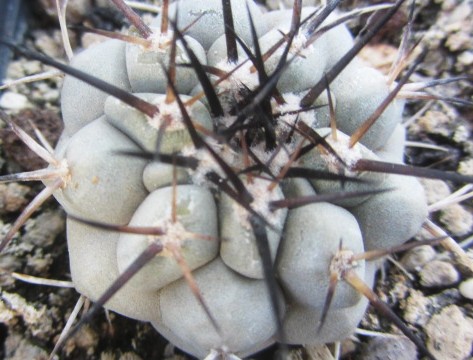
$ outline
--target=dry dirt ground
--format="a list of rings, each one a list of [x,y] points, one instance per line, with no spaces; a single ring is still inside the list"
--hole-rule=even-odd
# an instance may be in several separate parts
[[[32,217],[0,258],[0,359],[46,359],[79,296],[73,289],[36,285],[16,280],[11,276],[12,272],[59,280],[69,281],[64,214],[54,200],[50,200]],[[473,274],[450,254],[441,248],[422,247],[405,254],[399,254],[383,264],[377,283],[377,292],[442,359],[471,359],[473,338]],[[405,114],[410,141],[433,145],[433,148],[408,147],[405,160],[411,164],[461,172],[473,175],[473,144],[471,140],[472,108],[444,102],[409,102]],[[416,73],[414,78],[447,78],[462,75],[473,75],[473,2],[469,0],[419,0],[413,36],[424,41],[432,50]],[[65,359],[142,359],[187,358],[158,335],[151,326],[124,318],[115,314],[102,312],[69,342],[60,356]],[[28,120],[33,120],[53,143],[61,130],[59,103],[61,76],[44,81],[13,86],[5,90],[0,104],[22,127],[29,128]],[[360,325],[360,333],[342,343],[342,359],[416,359],[415,350],[411,344],[396,336],[372,336],[365,332],[399,333],[391,323],[370,310]],[[31,12],[23,43],[56,58],[65,59],[52,0],[39,0],[29,3]],[[473,220],[471,199],[458,204],[453,204],[431,213],[431,219],[455,238],[473,259],[473,254],[467,247],[473,242],[472,231]],[[118,29],[126,23],[121,16],[106,5],[106,1],[71,1],[69,23],[80,23],[107,29]],[[41,189],[41,185],[12,183],[0,186],[0,233],[5,233],[23,208]],[[404,9],[364,52],[363,56],[380,68],[385,68],[393,57],[407,13]],[[34,169],[44,165],[26,151],[8,130],[4,129],[1,133],[0,163],[2,174]],[[8,68],[7,79],[11,80],[48,70],[40,62],[15,57]],[[461,187],[440,181],[425,181],[429,203],[436,203]],[[437,93],[472,100],[472,82],[461,81],[434,89]],[[93,36],[71,32],[74,47],[86,46],[97,39]],[[315,358],[315,349],[304,350],[295,349],[291,358]],[[253,358],[258,359],[273,359],[278,348],[274,347]],[[345,1],[345,7],[361,6],[375,1]],[[349,24],[357,32],[364,19]],[[277,6],[277,1],[268,1],[268,6]],[[327,354],[318,358],[330,359]]]

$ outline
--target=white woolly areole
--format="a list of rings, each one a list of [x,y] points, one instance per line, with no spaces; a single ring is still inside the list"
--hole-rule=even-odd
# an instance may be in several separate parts
[[[314,51],[314,47],[310,43],[308,46],[308,39],[305,34],[301,33],[296,34],[293,39],[289,50],[289,54],[303,58],[308,56]],[[280,57],[284,52],[286,45],[287,47],[287,42],[284,42],[283,45],[279,46],[272,56],[276,56]],[[287,33],[287,29],[280,28],[282,29],[277,29],[282,33]],[[272,46],[276,45],[277,43],[276,41]]]
[[[339,281],[343,278],[345,272],[350,270],[359,266],[358,262],[354,258],[354,252],[350,250],[346,249],[341,249],[334,255],[331,261],[329,268],[330,273],[336,273]]]
[[[304,57],[312,53],[313,52],[313,48],[312,44],[308,45],[308,40],[304,33],[299,33],[294,37],[291,45],[290,52],[291,53],[297,56],[301,56]]]
[[[200,162],[196,169],[187,169],[192,179],[194,184],[208,186],[210,185],[207,179],[206,175],[211,172],[214,172],[223,178],[227,178],[220,166],[210,152],[205,148],[197,149],[193,146],[186,146],[181,151],[182,155],[195,158]],[[238,156],[225,144],[220,144],[211,138],[205,138],[204,140],[225,162],[231,166],[235,166],[238,161]]]
[[[169,31],[165,33],[161,33],[160,29],[155,28],[151,28],[152,32],[150,36],[146,39],[152,43],[149,47],[145,48],[143,47],[144,50],[162,52],[167,52],[172,42],[173,36],[173,32]]]
[[[65,188],[70,183],[71,179],[71,174],[68,163],[66,158],[59,160],[57,164],[55,166],[54,164],[54,168],[53,172],[58,175],[61,179],[63,184],[60,188]]]
[[[174,33],[168,30],[166,33],[161,33],[159,28],[151,27],[152,32],[150,36],[145,40],[148,40],[150,44],[148,46],[144,46],[140,44],[135,45],[140,48],[141,52],[153,52],[160,53],[161,59],[164,63],[168,62],[170,50],[172,45]],[[178,64],[181,63],[188,63],[190,60],[185,51],[183,47],[181,42],[178,41],[176,44],[177,49],[175,62]],[[136,53],[137,57],[139,57],[141,53]],[[136,61],[138,62],[138,58]]]
[[[251,208],[265,219],[269,223],[276,227],[281,226],[283,212],[279,210],[272,211],[270,207],[270,202],[282,199],[276,188],[270,190],[268,188],[271,183],[268,181],[253,177],[252,182],[245,180],[245,187],[252,196],[253,200],[250,204]],[[236,201],[233,204],[235,212],[240,220],[240,224],[249,230],[251,229],[251,225],[249,222],[249,212]]]
[[[286,124],[285,128],[290,129],[290,127],[295,125],[296,121],[300,121],[305,123],[311,128],[316,120],[316,115],[314,110],[304,111],[300,112],[301,108],[300,103],[303,97],[299,95],[292,93],[286,93],[283,95],[285,102],[284,104],[277,104],[273,98],[272,102],[273,112],[282,115],[277,118],[278,122],[278,127],[283,127],[283,124]]]
[[[355,144],[351,149],[349,145],[350,141],[350,137],[342,133],[337,131],[337,140],[334,140],[331,134],[325,139],[335,152],[345,163],[347,167],[345,168],[336,157],[332,154],[326,151],[322,152],[321,156],[326,162],[328,168],[331,172],[338,173],[342,168],[346,175],[352,175],[352,172],[350,170],[362,157],[362,148],[359,143]]]
[[[163,250],[157,256],[167,256],[172,255],[172,250],[169,254],[169,250],[180,248],[189,235],[184,226],[178,221],[173,222],[168,218],[162,218],[157,221],[154,226],[161,228],[165,234],[160,236],[148,236],[148,244],[151,244],[157,242],[163,245]]]
[[[235,68],[239,67],[236,71],[231,74],[228,78],[218,84],[219,89],[223,91],[228,91],[233,95],[238,96],[239,91],[243,86],[247,87],[252,90],[256,88],[259,84],[259,81],[257,72],[251,72],[252,63],[247,60],[243,63],[241,62],[233,63],[226,60],[222,60],[216,64],[216,68],[228,73],[232,72]]]
[[[227,115],[216,118],[215,117],[215,122],[220,126],[224,127],[225,128],[230,128],[237,119],[237,116],[231,115]]]
[[[147,117],[149,125],[158,130],[162,124],[167,123],[166,130],[182,130],[186,129],[185,125],[182,118],[182,114],[178,104],[174,101],[170,103],[166,103],[165,96],[152,103],[157,106],[160,112],[152,117]]]
[[[270,169],[273,174],[277,176],[284,167],[291,161],[290,157],[293,152],[295,148],[294,142],[291,142],[279,148],[279,147],[271,151],[266,151],[264,143],[259,144],[251,147],[252,152],[257,156],[259,160],[265,164]]]

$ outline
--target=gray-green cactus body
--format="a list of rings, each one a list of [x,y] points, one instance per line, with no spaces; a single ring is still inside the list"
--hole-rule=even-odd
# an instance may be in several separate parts
[[[257,242],[258,240],[252,230],[250,223],[248,219],[249,213],[236,202],[227,195],[223,194],[220,199],[219,208],[221,235],[222,242],[221,246],[220,255],[225,264],[235,271],[247,277],[257,279],[263,279],[264,277],[262,260],[259,254]],[[266,216],[270,226],[266,227],[267,231],[268,243],[271,254],[271,260],[274,262],[281,238],[284,225],[286,219],[287,209],[281,209],[272,214],[271,217]],[[269,186],[269,182],[257,179],[254,179],[250,185],[253,188],[259,188],[260,191],[263,190],[263,194],[258,195],[257,201],[264,197],[268,196],[275,200],[279,200],[283,198],[282,192],[279,188],[275,188],[272,192],[264,192],[264,188]],[[253,206],[259,207],[254,201]]]
[[[124,156],[116,156],[121,151],[139,151],[138,147],[127,137],[108,124],[103,116],[85,126],[62,145],[58,149],[62,156],[67,162],[70,172],[70,176],[66,181],[66,186],[56,191],[55,196],[68,213],[98,221],[122,223],[129,221],[131,215],[147,194],[141,179],[141,174],[146,164],[143,160],[132,161]],[[116,189],[123,189],[118,197]]]
[[[150,241],[171,242],[175,241],[174,237],[182,237],[179,241],[179,249],[190,270],[196,269],[213,260],[218,254],[217,210],[213,197],[209,190],[193,185],[180,185],[178,189],[175,207],[177,222],[173,225],[171,216],[173,197],[172,187],[166,187],[153,191],[140,205],[130,221],[131,226],[155,226],[160,227],[167,233],[163,236],[151,237],[146,237],[138,235],[122,234],[119,239],[117,250],[118,267],[120,271],[125,271],[131,264],[147,247]],[[139,291],[158,290],[182,277],[183,271],[173,257],[171,250],[166,250],[157,256],[129,282]],[[179,233],[183,231],[190,234],[185,234]]]
[[[402,101],[394,101],[385,111],[379,120],[352,149],[348,145],[350,135],[371,115],[391,89],[383,75],[355,60],[330,85],[337,123],[336,140],[332,135],[327,93],[322,93],[315,102],[321,108],[299,111],[301,99],[354,43],[345,25],[335,26],[308,45],[310,34],[304,26],[288,56],[293,61],[282,75],[277,87],[285,101],[270,104],[275,115],[274,136],[285,138],[300,120],[324,138],[337,153],[342,162],[319,144],[299,158],[289,158],[299,144],[306,145],[311,141],[298,132],[274,148],[264,143],[264,132],[258,133],[243,148],[239,133],[226,142],[218,131],[232,125],[239,114],[234,105],[246,94],[258,88],[260,80],[242,47],[238,44],[238,63],[227,60],[221,1],[181,0],[171,6],[170,13],[181,29],[193,23],[185,32],[187,43],[202,64],[228,72],[238,65],[242,68],[215,86],[225,114],[214,119],[204,96],[200,101],[189,100],[202,89],[193,71],[178,66],[176,86],[188,113],[199,135],[239,178],[252,200],[247,203],[235,196],[234,183],[206,149],[193,144],[177,103],[167,93],[167,80],[161,65],[167,66],[170,49],[155,27],[154,42],[149,48],[113,40],[88,49],[77,56],[71,65],[133,93],[157,107],[157,113],[152,119],[120,101],[67,76],[62,95],[65,130],[55,155],[67,163],[70,177],[55,195],[68,213],[68,239],[72,279],[79,292],[95,300],[126,270],[152,241],[161,244],[164,250],[142,268],[105,306],[126,316],[150,322],[175,345],[198,357],[204,357],[214,348],[247,357],[277,341],[278,329],[265,281],[258,237],[253,232],[247,207],[264,219],[271,259],[274,263],[284,331],[284,340],[291,344],[315,344],[343,339],[352,333],[363,315],[367,301],[340,280],[324,326],[318,330],[329,282],[331,261],[340,249],[355,254],[371,249],[391,247],[407,240],[419,229],[427,214],[423,191],[417,180],[407,177],[354,171],[359,159],[402,161],[405,135],[401,126]],[[290,10],[263,14],[256,4],[248,2],[263,53],[278,42],[289,28]],[[374,190],[381,192],[361,197],[313,204],[287,209],[278,205],[313,195]],[[231,1],[236,32],[249,49],[255,51],[245,1]],[[163,232],[154,236],[113,233],[76,221],[72,217],[135,227],[155,227]],[[344,175],[361,181],[330,181],[313,178],[278,178],[287,165]],[[130,155],[141,151],[175,154],[192,159],[193,166],[187,167]],[[204,301],[222,331],[219,335],[182,274],[191,271]],[[375,270],[373,263],[358,261],[351,269],[371,287]],[[276,68],[285,44],[264,63],[268,75]],[[189,63],[188,54],[178,42],[178,62]],[[209,182],[209,174],[220,176],[220,182],[234,191],[223,192],[218,182]],[[303,19],[313,13],[314,8],[303,8]],[[270,169],[266,171],[247,171],[253,167]],[[329,24],[337,16],[331,15],[324,24]]]
[[[354,178],[359,181],[334,181],[319,179],[315,179],[311,180],[314,187],[319,193],[333,193],[376,190],[382,188],[387,177],[385,174],[380,174],[364,172],[359,173],[349,170],[355,165],[357,161],[363,159],[378,160],[379,158],[370,150],[362,144],[357,144],[353,147],[349,146],[349,137],[337,129],[335,137],[329,128],[321,128],[316,130],[319,135],[325,138],[337,156],[325,149],[315,148],[304,156],[301,160],[302,164],[309,168],[343,175]],[[333,202],[341,206],[350,207],[359,205],[370,196],[359,196],[361,197],[337,200]]]
[[[136,93],[163,93],[166,91],[167,79],[164,69],[168,69],[171,49],[172,33],[161,34],[157,28],[153,28],[153,42],[151,46],[147,48],[137,44],[127,44],[125,50],[127,71],[132,91]],[[176,88],[179,93],[188,93],[198,82],[197,77],[192,69],[181,67],[176,68]],[[185,35],[186,42],[202,64],[206,64],[206,55],[204,50],[200,44],[194,39]],[[182,47],[178,46],[176,50],[176,63],[181,64],[188,63],[189,59]]]
[[[391,190],[386,192],[372,197],[362,204],[349,210],[354,214],[358,221],[363,234],[365,245],[368,250],[393,247],[403,243],[417,233],[427,217],[428,212],[423,188],[417,179],[410,177],[398,175],[390,175],[384,184],[385,188]]]
[[[174,20],[181,29],[189,27],[186,34],[197,40],[205,50],[208,50],[217,38],[224,34],[225,28],[223,17],[222,3],[218,0],[198,0],[194,1],[181,1],[171,4],[169,11],[169,17]],[[253,19],[261,19],[262,15],[261,11],[255,3],[251,1],[247,3],[237,0],[231,0],[233,18],[236,33],[247,43],[251,43],[251,29],[247,9],[249,8]],[[255,22],[258,34],[262,33],[264,26],[264,22]],[[161,20],[160,15],[155,19],[155,24],[160,24]],[[176,20],[176,12],[179,14]]]
[[[365,313],[368,302],[367,298],[361,297],[353,305],[344,307],[335,307],[330,310],[326,318],[325,326],[319,327],[322,315],[321,306],[314,306],[295,304],[287,310],[283,323],[283,327],[286,340],[289,344],[300,344],[315,345],[335,342],[339,339],[349,337],[357,326],[361,317]],[[372,263],[367,263],[364,273],[361,277],[369,286],[373,286],[374,277],[376,270],[376,265]]]
[[[288,218],[286,224],[284,240],[281,245],[277,266],[277,270],[283,287],[294,301],[301,305],[316,307],[323,303],[327,293],[330,276],[330,263],[333,256],[337,251],[342,242],[344,249],[348,249],[356,253],[360,253],[364,251],[362,235],[356,220],[348,211],[338,206],[326,203],[308,205],[289,211]],[[333,308],[350,306],[359,301],[360,295],[345,283],[337,288],[333,301]],[[364,262],[360,262],[356,270],[363,278],[364,272]],[[338,224],[344,224],[343,228]]]
[[[384,76],[378,71],[363,64],[361,60],[356,59],[347,66],[332,84],[331,88],[337,100],[337,106],[335,110],[337,121],[337,127],[343,132],[347,134],[352,134],[377,108],[389,93],[390,89],[387,84]],[[375,123],[361,140],[361,143],[374,151],[382,147],[390,137],[396,126],[401,121],[404,104],[403,100],[394,100],[384,111]],[[360,94],[364,100],[360,101]],[[356,93],[361,90],[362,94]]]
[[[76,290],[94,301],[98,300],[103,293],[109,288],[120,274],[117,261],[117,245],[120,233],[107,231],[83,224],[68,217],[67,224],[67,237],[71,274]],[[131,318],[143,321],[153,321],[160,318],[159,309],[156,305],[159,301],[158,294],[154,291],[137,291],[131,286],[127,284],[118,291],[106,304],[106,308]]]
[[[103,104],[108,95],[92,86],[72,77],[66,76],[62,90],[61,110],[65,126],[65,134],[72,135],[88,123],[93,121],[103,115]],[[71,63],[72,66],[89,74],[125,90],[130,91],[131,87],[127,74],[124,70],[126,66],[125,51],[125,43],[117,40],[110,40],[94,46],[76,55]],[[114,59],[113,63],[109,59]]]
[[[144,94],[135,94],[139,97],[157,106],[160,111],[152,118],[148,117],[137,110],[110,96],[106,99],[104,109],[107,119],[111,124],[125,133],[147,151],[156,151],[167,154],[179,151],[186,146],[192,145],[191,139],[182,119],[178,106],[175,102],[168,104],[165,99],[165,95],[159,94],[148,93]],[[198,126],[199,125],[208,130],[212,130],[212,121],[208,110],[199,102],[195,102],[188,110],[189,114]],[[160,126],[166,129],[157,149],[159,132]],[[190,99],[189,97],[181,95],[183,101]]]
[[[159,293],[159,306],[162,317],[160,322],[175,334],[179,338],[184,349],[196,349],[192,353],[201,358],[208,354],[208,349],[216,349],[227,348],[232,353],[245,356],[261,349],[262,345],[267,346],[274,342],[273,338],[277,331],[277,323],[274,318],[274,313],[268,303],[267,288],[264,280],[254,280],[238,274],[225,265],[221,259],[216,259],[208,265],[194,272],[194,276],[201,291],[204,295],[210,310],[221,328],[222,336],[218,335],[200,305],[196,301],[184,279],[179,280],[164,288]],[[282,301],[282,295],[279,291],[278,295]]]

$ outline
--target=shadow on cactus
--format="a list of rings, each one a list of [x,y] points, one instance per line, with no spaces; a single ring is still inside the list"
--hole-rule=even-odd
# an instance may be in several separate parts
[[[367,66],[355,56],[401,6],[402,0],[392,5],[364,9],[345,15],[336,12],[339,1],[331,1],[323,8],[302,7],[302,1],[295,1],[293,9],[263,13],[253,2],[221,0],[164,2],[162,13],[149,28],[122,1],[114,0],[133,24],[127,36],[83,28],[112,38],[73,57],[70,66],[11,44],[18,52],[53,66],[66,73],[61,103],[65,129],[54,151],[40,136],[41,145],[10,121],[13,131],[50,165],[47,169],[1,177],[2,181],[42,180],[46,187],[25,210],[0,245],[3,250],[25,220],[52,194],[68,212],[67,233],[72,279],[76,290],[96,303],[86,316],[61,340],[55,350],[101,307],[150,323],[175,346],[202,359],[247,357],[273,344],[316,344],[340,341],[354,332],[369,302],[389,318],[429,357],[433,358],[423,344],[371,290],[376,269],[372,259],[407,247],[401,245],[417,233],[429,215],[422,187],[415,177],[427,177],[472,183],[471,177],[402,165],[406,137],[401,123],[405,97],[435,97],[419,89],[414,92],[406,84],[425,52],[412,61],[406,35],[389,77]],[[343,23],[364,12],[376,12],[367,29],[354,40]],[[437,238],[428,243],[444,242]]]

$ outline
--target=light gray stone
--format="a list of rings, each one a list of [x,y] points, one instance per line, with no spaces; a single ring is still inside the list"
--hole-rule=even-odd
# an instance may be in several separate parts
[[[435,258],[436,254],[434,248],[428,245],[423,245],[414,248],[410,250],[402,257],[400,261],[406,270],[411,271],[419,271],[422,267]]]
[[[381,359],[394,360],[418,360],[416,345],[407,338],[401,336],[397,338],[387,337],[375,337],[371,338],[360,357],[361,360],[377,360]]]
[[[434,260],[426,264],[419,273],[421,285],[429,288],[436,287],[443,287],[447,286],[452,285],[459,281],[460,276],[458,272],[453,265],[447,262],[438,260]]]
[[[471,355],[471,351],[473,343],[473,319],[464,315],[458,306],[454,305],[450,305],[442,309],[441,313],[434,315],[425,328],[427,336],[427,348],[437,359],[462,360],[466,359]]]
[[[473,278],[470,278],[464,281],[459,285],[459,289],[462,296],[468,299],[473,300]]]

